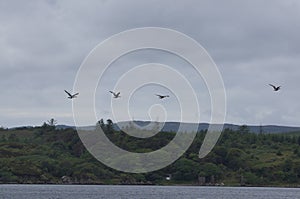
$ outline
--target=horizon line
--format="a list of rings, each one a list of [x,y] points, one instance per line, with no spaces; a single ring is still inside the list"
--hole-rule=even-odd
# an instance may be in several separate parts
[[[213,125],[211,124],[218,125],[222,125],[222,123],[213,123],[205,122],[207,121],[196,123],[198,122],[186,121],[182,122],[178,121],[164,121],[166,122],[160,121],[142,120],[126,120],[122,121],[119,121],[115,123],[113,122],[115,124],[123,122],[149,122],[168,123],[176,123],[195,124],[204,124]],[[278,124],[246,124],[238,123],[224,122],[223,125],[229,125],[244,126],[242,125],[251,126],[258,126],[256,127],[263,126],[261,127],[268,126],[272,126],[291,127],[300,127],[300,125],[296,125]],[[42,124],[40,125],[25,125],[6,127],[2,125],[1,124],[0,128],[9,129],[15,128],[30,127],[38,127],[44,125]],[[62,124],[57,124],[54,126],[63,126],[76,127],[76,124],[72,125],[65,123],[60,123]],[[87,125],[79,126],[80,127],[94,126],[97,124],[85,124]],[[104,121],[106,121],[105,119]]]

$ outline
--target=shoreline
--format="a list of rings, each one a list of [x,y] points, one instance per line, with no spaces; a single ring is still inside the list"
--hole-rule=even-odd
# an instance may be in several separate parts
[[[0,186],[5,185],[50,185],[48,186],[54,185],[63,186],[61,185],[68,186],[142,186],[140,187],[145,186],[145,187],[150,186],[172,187],[211,187],[236,188],[300,188],[300,185],[296,185],[292,186],[288,185],[269,185],[257,186],[253,186],[249,185],[249,186],[225,185],[219,186],[221,185],[206,185],[186,184],[103,184],[97,183],[99,184],[93,183],[87,184],[72,183],[74,184],[54,183],[0,183]]]

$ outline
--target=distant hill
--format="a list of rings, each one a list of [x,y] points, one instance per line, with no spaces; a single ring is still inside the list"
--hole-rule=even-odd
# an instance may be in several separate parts
[[[205,130],[207,130],[209,125],[208,123],[202,123],[198,124],[194,123],[188,123],[170,122],[162,123],[158,122],[142,121],[123,121],[125,122],[120,122],[116,124],[114,124],[114,128],[117,130],[123,129],[130,126],[131,125],[136,125],[143,129],[149,130],[155,126],[155,125],[158,126],[161,131],[170,132],[176,132],[179,128],[180,124],[181,126],[181,130],[187,132],[195,131],[195,129],[198,129],[198,131]],[[247,125],[249,132],[254,133],[276,133],[274,134],[281,133],[300,132],[300,127],[281,126],[277,125],[265,125],[259,126],[251,125]],[[229,124],[227,123],[223,125],[223,129],[230,129],[235,131],[239,129],[242,125]],[[71,128],[75,128],[74,126],[58,125],[57,124],[56,128],[61,129]],[[88,126],[80,127],[80,129],[85,130],[92,130],[96,127],[91,125],[92,126]],[[214,125],[220,125],[218,124],[211,124]]]
[[[207,123],[202,123],[198,124],[194,123],[188,123],[170,122],[166,122],[163,126],[163,123],[158,123],[158,126],[162,126],[162,131],[170,132],[172,131],[176,131],[178,130],[180,125],[182,125],[181,128],[183,131],[190,132],[194,130],[194,129],[198,129],[198,131],[204,130],[208,130],[209,124]],[[258,126],[250,125],[246,127],[248,128],[249,132],[254,133],[261,133],[259,132],[266,133],[287,133],[291,132],[300,131],[300,127],[279,126],[275,125],[270,125]],[[228,124],[224,124],[223,129],[230,129],[235,131],[239,129],[242,125]],[[148,121],[135,121],[133,122],[139,126],[146,126],[151,123]],[[120,126],[125,126],[130,124],[130,120],[129,122],[125,122],[119,123],[117,123],[122,125]],[[221,125],[219,124],[211,124],[214,125]],[[152,124],[154,123],[153,121]]]

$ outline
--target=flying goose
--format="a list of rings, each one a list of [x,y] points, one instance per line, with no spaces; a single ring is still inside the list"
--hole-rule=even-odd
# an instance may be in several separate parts
[[[155,95],[159,97],[159,99],[163,99],[164,98],[169,97],[169,95],[161,95],[157,94]]]
[[[118,98],[121,97],[120,94],[120,92],[116,93],[112,91],[108,91],[113,94],[114,98]]]
[[[273,91],[279,91],[281,87],[282,86],[275,86],[271,84],[269,84],[272,88],[273,86]]]
[[[68,92],[69,91],[63,90],[68,94],[68,98],[71,99],[76,98],[79,93],[77,93],[73,94],[73,95]]]

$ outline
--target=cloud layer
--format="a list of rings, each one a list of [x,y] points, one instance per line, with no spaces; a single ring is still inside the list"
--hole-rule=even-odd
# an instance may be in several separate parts
[[[111,0],[95,1],[57,1],[53,0],[41,1],[0,1],[0,87],[1,91],[0,114],[0,125],[9,127],[23,125],[39,125],[52,117],[56,118],[59,123],[73,124],[71,102],[66,99],[63,89],[72,90],[74,80],[80,65],[89,52],[99,43],[113,34],[132,28],[154,26],[174,29],[190,36],[202,45],[215,61],[222,75],[226,89],[227,97],[227,115],[226,122],[242,124],[263,124],[300,125],[300,108],[299,101],[300,95],[298,91],[300,68],[300,26],[299,22],[300,14],[300,2],[296,0],[278,1],[241,1],[237,0],[225,1],[170,1],[143,1],[135,0],[121,1]],[[125,58],[123,62],[118,64],[108,72],[107,77],[99,87],[113,89],[112,83],[124,70],[141,63],[146,63],[154,60],[173,65],[188,76],[193,73],[187,66],[171,56],[165,54],[151,53],[143,53]],[[99,101],[99,117],[111,117],[110,105],[110,97],[107,93],[97,94]],[[205,98],[202,109],[209,114],[207,94],[203,81],[198,88],[198,99]],[[135,119],[147,119],[148,117],[142,107],[142,102],[132,99],[137,105],[133,111]],[[282,90],[277,93],[272,92],[272,88],[267,85],[270,83],[282,85]],[[196,86],[199,77],[191,76],[191,80]],[[209,120],[209,115],[203,114],[204,121]],[[170,106],[171,115],[177,115]],[[138,92],[150,92],[146,89]],[[157,92],[166,92],[163,88]],[[177,117],[171,117],[170,120],[176,120]]]

